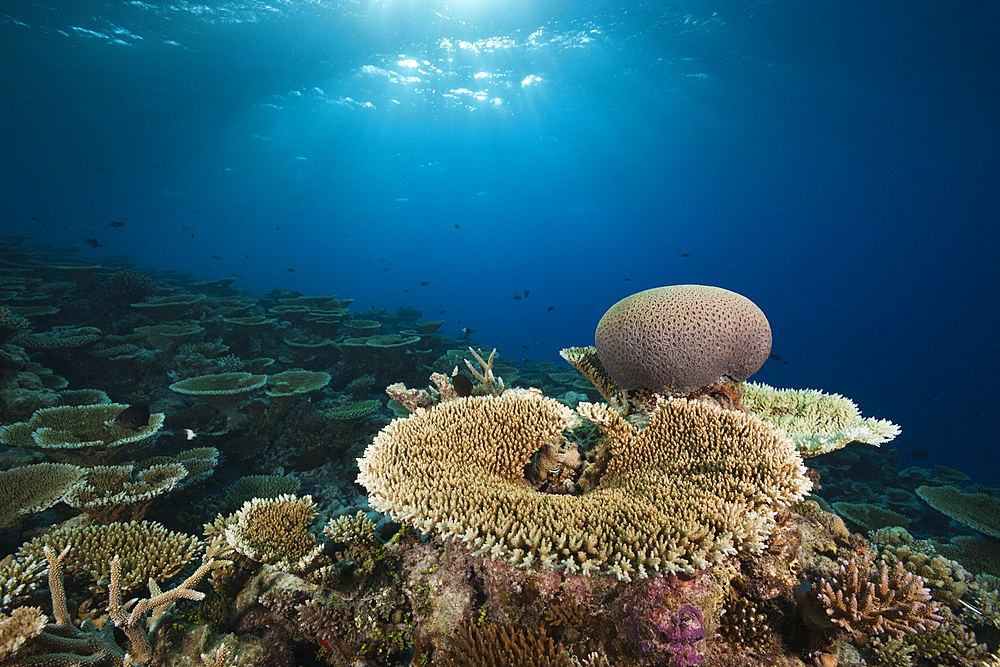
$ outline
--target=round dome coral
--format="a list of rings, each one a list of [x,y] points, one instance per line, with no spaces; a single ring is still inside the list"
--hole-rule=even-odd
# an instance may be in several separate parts
[[[627,297],[613,305],[600,320],[596,331],[595,342],[598,358],[609,376],[625,391],[641,387],[657,393],[686,393],[714,383],[725,376],[743,382],[761,367],[770,353],[772,338],[769,323],[761,310],[750,300],[734,292],[716,287],[697,285],[677,285],[650,289]]]

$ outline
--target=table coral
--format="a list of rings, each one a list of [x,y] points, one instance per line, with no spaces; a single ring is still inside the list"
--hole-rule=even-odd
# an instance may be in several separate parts
[[[11,424],[0,429],[0,442],[12,446],[18,446],[41,452],[60,462],[83,466],[103,465],[128,455],[147,444],[162,427],[165,416],[161,413],[150,414],[148,425],[134,429],[123,428],[114,423],[115,418],[129,406],[124,404],[111,403],[79,406],[58,406],[37,410],[28,421]]]
[[[540,494],[524,478],[524,467],[535,453],[578,419],[567,406],[528,390],[511,389],[501,395],[454,399],[394,421],[379,434],[359,461],[359,482],[368,489],[370,506],[428,534],[436,533],[465,543],[474,554],[502,558],[521,566],[565,567],[570,572],[607,572],[623,579],[707,568],[731,553],[761,549],[771,531],[775,511],[800,499],[810,486],[792,443],[753,416],[681,399],[664,401],[641,431],[607,408],[584,403],[579,412],[605,429],[611,454],[605,473],[592,490],[580,496]]]

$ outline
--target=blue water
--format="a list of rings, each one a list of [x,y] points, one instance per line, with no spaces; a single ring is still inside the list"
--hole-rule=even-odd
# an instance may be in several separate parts
[[[1000,4],[993,2],[499,2],[482,0],[347,2],[5,2],[0,5],[0,116],[3,126],[0,196],[3,233],[79,249],[77,256],[94,262],[117,252],[149,268],[185,270],[204,280],[237,274],[235,286],[259,295],[274,287],[356,298],[352,310],[413,305],[454,333],[468,325],[483,344],[500,346],[505,356],[556,361],[560,347],[591,344],[597,320],[612,303],[643,288],[680,283],[712,284],[743,293],[765,310],[774,331],[774,351],[788,363],[771,361],[753,378],[783,387],[820,388],[855,398],[865,414],[891,419],[904,428],[894,446],[931,451],[918,465],[941,463],[963,469],[979,481],[997,484],[998,226],[1000,219]]]

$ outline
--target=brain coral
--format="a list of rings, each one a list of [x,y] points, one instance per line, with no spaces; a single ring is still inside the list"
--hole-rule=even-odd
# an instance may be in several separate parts
[[[599,321],[595,337],[598,358],[606,371],[622,389],[629,390],[641,387],[657,393],[667,394],[688,393],[716,382],[726,376],[741,383],[761,367],[770,353],[772,338],[769,323],[761,310],[747,298],[722,288],[698,285],[677,285],[646,290],[625,298],[612,306]]]
[[[555,495],[540,493],[524,479],[524,468],[536,452],[577,421],[577,414],[562,404],[527,390],[511,389],[500,395],[452,399],[393,422],[377,435],[360,460],[358,481],[368,489],[370,506],[428,534],[437,533],[465,543],[476,555],[489,555],[526,568],[538,564],[586,573],[603,572],[624,579],[705,568],[731,553],[760,549],[771,533],[775,511],[800,499],[810,486],[800,459],[789,439],[753,416],[683,399],[663,400],[640,430],[606,407],[582,403],[579,414],[598,424],[606,434],[610,453],[606,471],[594,488],[583,495]]]

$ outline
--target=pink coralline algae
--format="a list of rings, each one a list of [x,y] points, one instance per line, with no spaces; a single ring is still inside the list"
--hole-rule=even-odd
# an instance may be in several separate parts
[[[659,644],[658,649],[672,656],[671,664],[680,667],[685,667],[702,664],[703,655],[699,652],[697,644],[704,639],[704,630],[703,615],[700,609],[692,605],[684,605],[675,613],[667,613],[659,620],[653,620],[655,643]]]

